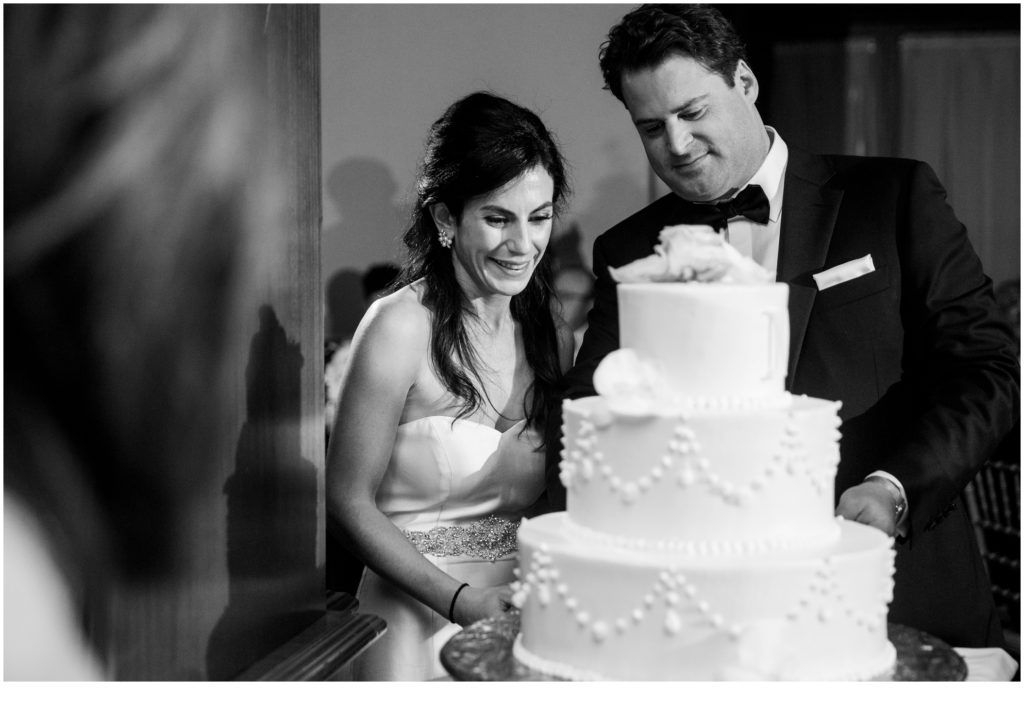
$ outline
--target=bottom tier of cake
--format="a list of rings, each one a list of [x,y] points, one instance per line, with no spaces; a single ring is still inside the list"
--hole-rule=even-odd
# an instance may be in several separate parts
[[[672,552],[609,547],[606,539],[591,539],[570,524],[564,511],[524,521],[518,533],[520,566],[514,601],[521,610],[521,632],[514,645],[514,654],[523,663],[545,673],[572,679],[647,680],[843,680],[885,678],[895,663],[895,650],[888,640],[886,618],[893,587],[894,557],[891,538],[873,528],[839,519],[840,539],[833,545],[800,551],[711,557]]]

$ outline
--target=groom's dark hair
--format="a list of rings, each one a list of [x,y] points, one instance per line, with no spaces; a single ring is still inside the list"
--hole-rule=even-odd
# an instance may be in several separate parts
[[[621,21],[609,31],[607,40],[600,46],[599,59],[605,85],[619,100],[623,100],[621,82],[623,73],[652,68],[674,55],[689,56],[710,71],[719,74],[730,88],[734,85],[733,78],[738,62],[746,59],[745,46],[731,23],[715,8],[702,5],[665,4],[661,5],[643,5],[625,15]]]

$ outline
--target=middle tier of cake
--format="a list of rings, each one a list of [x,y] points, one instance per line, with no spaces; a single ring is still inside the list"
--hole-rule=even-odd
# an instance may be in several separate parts
[[[602,396],[564,402],[564,433],[560,474],[567,491],[567,510],[571,523],[607,540],[608,544],[659,550],[681,550],[693,553],[752,552],[811,547],[835,542],[839,534],[834,518],[834,481],[839,459],[839,403],[795,395],[783,406],[740,409],[671,410],[653,416],[615,414]]]

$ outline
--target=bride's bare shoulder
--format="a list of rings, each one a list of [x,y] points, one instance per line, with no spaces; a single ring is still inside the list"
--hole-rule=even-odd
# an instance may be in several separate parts
[[[424,342],[429,339],[430,327],[430,313],[422,303],[422,288],[417,281],[375,301],[368,308],[356,335],[370,335],[386,343],[414,344]]]

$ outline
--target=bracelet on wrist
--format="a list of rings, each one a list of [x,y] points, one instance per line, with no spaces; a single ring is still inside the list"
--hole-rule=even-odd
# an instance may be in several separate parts
[[[462,583],[457,589],[454,594],[451,600],[448,616],[449,621],[455,623],[454,616],[456,601],[459,595],[463,589],[470,585],[467,583]]]

